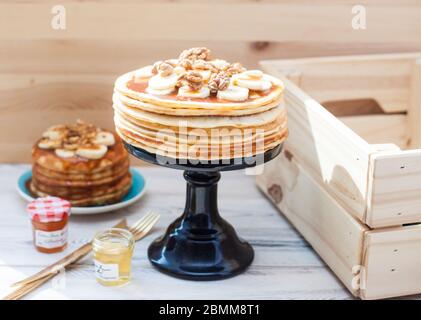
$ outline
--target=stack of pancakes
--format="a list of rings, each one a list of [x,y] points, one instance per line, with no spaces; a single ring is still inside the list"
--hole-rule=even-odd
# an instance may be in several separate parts
[[[283,85],[281,81],[258,70],[246,70],[239,63],[231,64],[221,59],[211,59],[209,50],[205,48],[193,48],[184,51],[179,58],[156,62],[155,64],[122,75],[116,80],[113,101],[116,130],[120,137],[128,143],[151,153],[168,157],[202,161],[248,157],[263,153],[274,148],[284,141],[288,134],[285,108],[283,102]]]
[[[56,196],[70,201],[73,206],[91,206],[115,203],[121,200],[129,191],[132,182],[129,170],[129,158],[120,138],[111,132],[100,129],[92,125],[79,121],[74,125],[69,126],[63,125],[53,126],[47,130],[33,148],[33,167],[32,178],[29,184],[30,191],[37,197],[49,196]]]

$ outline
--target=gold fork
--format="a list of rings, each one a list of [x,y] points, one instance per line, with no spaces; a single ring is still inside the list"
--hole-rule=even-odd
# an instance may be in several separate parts
[[[19,299],[44,283],[53,277],[62,269],[70,265],[73,265],[92,250],[92,244],[89,242],[54,264],[47,267],[36,274],[14,284],[12,286],[20,285],[21,287],[4,298],[4,300],[15,300]],[[159,219],[160,215],[149,212],[149,213],[139,220],[132,226],[128,230],[133,234],[135,241],[137,241],[145,237]],[[125,218],[113,227],[127,228],[127,224]]]
[[[140,219],[132,226],[127,229],[133,234],[135,241],[137,241],[145,237],[159,219],[161,215],[150,212],[146,215],[146,216],[141,219]]]

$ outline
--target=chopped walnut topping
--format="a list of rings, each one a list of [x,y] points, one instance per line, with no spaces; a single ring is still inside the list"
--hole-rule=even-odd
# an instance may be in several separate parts
[[[191,60],[199,60],[197,59],[205,60],[209,60],[210,58],[210,51],[208,48],[202,47],[196,47],[194,48],[186,49],[180,54],[179,59],[182,60],[186,59]]]
[[[114,138],[112,133],[104,131],[91,124],[86,123],[80,120],[77,120],[76,124],[56,126],[50,128],[43,134],[44,138],[39,141],[38,146],[43,149],[58,149],[70,151],[75,151],[82,147],[90,144],[101,145],[114,145]],[[98,136],[101,132],[103,134],[102,141],[98,141]]]
[[[63,148],[67,150],[75,150],[79,148],[79,143],[63,143]]]
[[[80,135],[76,135],[70,136],[68,134],[67,140],[72,143],[78,142],[81,138]]]
[[[165,62],[161,64],[160,65],[158,69],[159,74],[164,77],[171,75],[173,72],[173,66],[168,63]]]
[[[187,59],[182,59],[181,61],[180,59],[179,65],[185,69],[187,70],[191,70],[193,66],[192,61],[191,61]]]
[[[233,63],[228,66],[224,71],[230,76],[232,76],[232,75],[244,72],[246,70],[241,64],[237,62],[238,63]]]
[[[200,60],[195,60],[192,67],[193,69],[206,70],[210,70],[213,72],[218,72],[218,69],[213,66],[213,65],[208,62],[204,60],[198,59]]]
[[[181,76],[177,82],[177,86],[180,87],[185,85],[189,86],[191,90],[197,91],[201,89],[204,83],[202,75],[200,73],[192,71],[188,71],[188,72]]]
[[[161,76],[165,77],[170,75],[173,73],[173,69],[174,69],[173,65],[167,62],[168,60],[164,62],[162,61],[155,62],[153,66],[152,73],[155,74],[159,73]]]
[[[182,74],[186,73],[186,69],[180,66],[176,66],[175,68],[174,66],[174,73],[179,76],[184,75]]]
[[[213,65],[217,70],[223,70],[227,68],[227,67],[231,64],[226,61],[221,59],[216,59],[208,62]]]
[[[217,91],[223,91],[227,89],[230,83],[230,77],[224,72],[220,72],[212,75],[208,85],[211,93],[217,93]]]
[[[192,90],[198,91],[204,86],[208,86],[212,94],[222,91],[227,90],[233,76],[242,73],[247,70],[239,63],[230,63],[225,60],[219,59],[211,59],[210,54],[210,50],[204,47],[197,47],[184,50],[177,59],[172,59],[156,62],[153,66],[152,73],[164,76],[174,75],[177,80],[175,87],[180,88],[187,85]],[[250,77],[257,77],[257,73],[252,70]]]

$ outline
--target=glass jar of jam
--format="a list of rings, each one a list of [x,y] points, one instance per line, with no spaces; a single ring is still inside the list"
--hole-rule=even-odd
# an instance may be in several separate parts
[[[131,263],[135,240],[132,233],[125,229],[116,228],[112,228],[102,232],[98,233],[95,237],[93,241],[95,272],[96,278],[99,283],[106,286],[120,286],[129,282],[131,277]]]
[[[70,202],[66,200],[56,197],[46,197],[44,198],[39,198],[28,204],[27,209],[31,219],[33,232],[33,241],[37,250],[44,253],[54,253],[63,251],[67,245],[67,226],[71,208]]]

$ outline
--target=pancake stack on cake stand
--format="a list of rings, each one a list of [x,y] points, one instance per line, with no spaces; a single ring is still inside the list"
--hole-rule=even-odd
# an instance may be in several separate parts
[[[251,264],[254,254],[251,245],[240,238],[232,226],[219,215],[217,204],[217,186],[221,171],[237,170],[258,165],[271,160],[281,152],[283,142],[287,136],[286,115],[283,103],[283,83],[257,70],[246,71],[239,63],[232,64],[223,60],[211,58],[209,50],[205,48],[192,48],[182,52],[178,58],[161,61],[121,76],[116,81],[113,101],[116,130],[123,140],[128,151],[137,158],[170,168],[184,170],[184,177],[187,182],[186,204],[183,214],[168,227],[166,233],[154,241],[147,250],[150,262],[161,271],[173,276],[194,280],[215,280],[230,277],[242,272]]]

